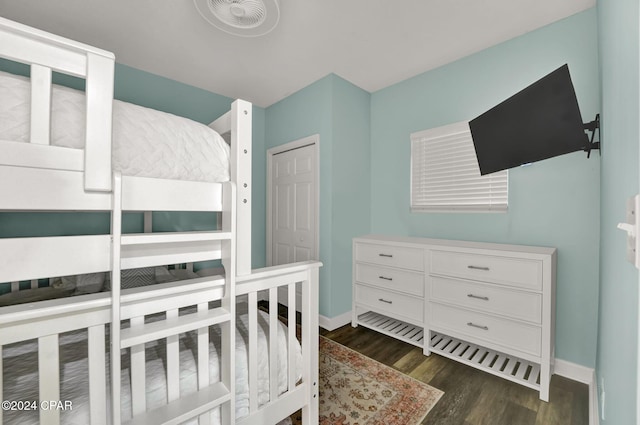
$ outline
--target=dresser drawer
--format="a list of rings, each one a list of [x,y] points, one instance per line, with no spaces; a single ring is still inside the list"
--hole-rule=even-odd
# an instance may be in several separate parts
[[[430,327],[435,330],[439,330],[452,336],[468,337],[495,344],[508,350],[516,350],[536,356],[541,354],[541,327],[522,323],[498,317],[435,303],[429,303]]]
[[[380,244],[356,243],[354,256],[356,262],[364,262],[418,271],[424,271],[424,250],[419,248],[392,246]]]
[[[356,263],[355,270],[356,281],[396,291],[403,292],[421,297],[424,296],[424,274],[422,273],[407,271],[368,264]]]
[[[535,290],[542,290],[542,261],[488,255],[431,250],[430,273],[449,276],[465,278],[487,282],[505,284]]]
[[[378,311],[387,313],[393,317],[404,317],[420,323],[424,323],[424,300],[421,298],[417,298],[406,295],[386,291],[362,285],[355,285],[355,302],[364,304]]]
[[[488,284],[432,276],[431,278],[430,300],[454,304],[463,307],[468,307],[487,312],[541,324],[542,294],[509,289]]]

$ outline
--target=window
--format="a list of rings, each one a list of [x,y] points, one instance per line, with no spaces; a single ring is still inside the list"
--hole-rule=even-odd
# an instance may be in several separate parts
[[[411,211],[438,211],[442,212],[465,211],[487,212],[492,211],[506,211],[508,204],[508,174],[507,170],[481,176],[468,124],[466,121],[411,134]]]

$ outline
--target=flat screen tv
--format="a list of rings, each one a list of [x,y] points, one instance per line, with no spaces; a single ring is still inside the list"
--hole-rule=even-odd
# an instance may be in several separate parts
[[[498,171],[572,152],[585,150],[589,143],[584,127],[578,104],[568,68],[566,64],[469,122],[481,175],[489,174]]]

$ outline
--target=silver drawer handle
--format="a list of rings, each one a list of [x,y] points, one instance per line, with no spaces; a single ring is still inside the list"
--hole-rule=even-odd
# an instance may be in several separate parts
[[[489,328],[486,326],[479,325],[472,323],[474,322],[468,322],[467,325],[471,327],[480,328],[478,329],[487,330],[488,332]]]
[[[392,281],[393,279],[389,277],[381,276],[379,276],[379,279],[387,280],[388,281]]]
[[[468,265],[467,267],[470,269],[478,270],[489,271],[490,269],[489,267],[481,266]]]
[[[391,254],[386,254],[380,253],[379,256],[382,257],[392,258],[394,256]]]
[[[489,297],[484,296],[480,296],[472,294],[467,294],[467,297],[481,300],[488,301],[489,301]]]
[[[386,300],[382,298],[379,298],[379,301],[390,304],[392,304],[392,301]]]

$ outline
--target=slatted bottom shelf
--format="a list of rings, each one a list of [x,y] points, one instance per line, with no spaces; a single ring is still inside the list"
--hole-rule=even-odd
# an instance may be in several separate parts
[[[433,352],[487,372],[533,389],[540,390],[540,365],[526,360],[492,350],[432,331],[431,334],[430,349]]]
[[[482,370],[492,374],[528,387],[540,391],[540,365],[535,363],[470,343],[436,332],[432,331],[429,345],[432,352]],[[381,314],[369,311],[358,316],[359,324],[416,346],[423,347],[424,341],[424,331],[421,327],[388,317]]]
[[[358,323],[363,326],[367,327],[405,342],[421,347],[424,345],[424,332],[422,327],[411,324],[376,313],[369,311],[358,316]]]

